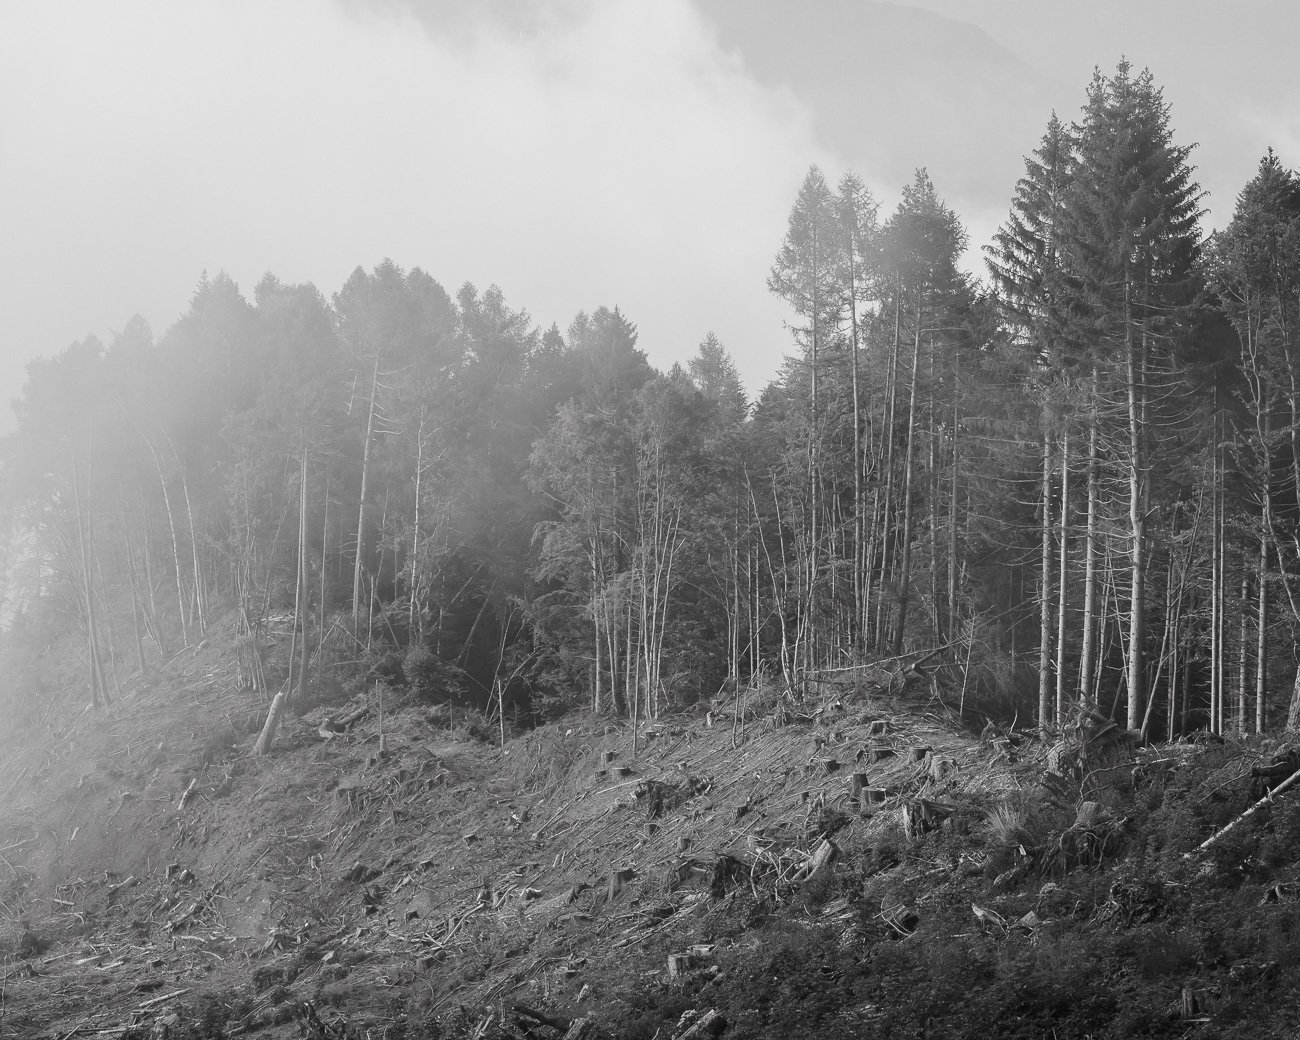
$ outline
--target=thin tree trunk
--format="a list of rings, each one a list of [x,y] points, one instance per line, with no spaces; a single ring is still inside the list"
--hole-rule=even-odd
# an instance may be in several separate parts
[[[1214,634],[1218,650],[1214,658],[1214,677],[1217,695],[1210,727],[1214,733],[1223,733],[1223,703],[1227,698],[1227,594],[1227,469],[1223,447],[1219,445],[1218,456],[1218,579],[1214,593],[1216,597],[1216,612]]]
[[[1219,723],[1223,686],[1223,584],[1224,572],[1223,568],[1222,477],[1220,460],[1221,450],[1219,445],[1221,420],[1217,405],[1218,389],[1216,384],[1215,392],[1216,402],[1214,429],[1215,440],[1212,461],[1212,542],[1211,565],[1211,622],[1210,699],[1207,729],[1215,733],[1220,732]]]
[[[330,468],[327,460],[322,476],[323,498],[321,545],[321,553],[319,569],[318,606],[317,682],[322,682],[324,678],[325,658],[325,643],[327,627],[326,604],[327,587],[326,583],[329,530],[330,494]]]
[[[602,672],[602,637],[600,621],[600,605],[596,598],[598,591],[598,577],[595,551],[594,546],[591,555],[592,589],[592,612],[594,643],[593,711],[598,714],[601,710]]]
[[[853,576],[855,625],[860,630],[855,644],[860,645],[865,642],[866,632],[863,620],[866,599],[864,567],[865,556],[864,535],[865,526],[863,507],[862,478],[864,466],[859,378],[859,335],[856,306],[857,278],[854,236],[851,232],[848,251],[849,261],[849,293],[851,336],[851,377],[853,425]]]
[[[151,442],[144,438],[155,464],[163,496],[172,542],[178,612],[183,645],[189,646],[189,636],[188,621],[179,552],[179,542],[175,517],[161,461]]]
[[[122,527],[125,559],[131,592],[132,626],[134,648],[138,670],[143,675],[146,669],[143,640],[144,610],[139,584],[136,556],[131,535],[130,525],[123,496],[119,491],[118,500]]]
[[[934,382],[935,356],[931,342],[930,363],[931,388],[928,398],[927,468],[928,497],[930,518],[928,535],[930,562],[930,596],[932,605],[933,625],[936,646],[946,642],[944,621],[941,615],[943,598],[940,594],[940,575],[938,530],[939,526],[938,432],[936,428]]]
[[[1045,734],[1052,726],[1052,660],[1051,645],[1052,623],[1052,527],[1051,510],[1052,470],[1051,433],[1045,426],[1042,437],[1042,455],[1040,501],[1040,562],[1039,595],[1040,624],[1038,666],[1039,697],[1038,718],[1040,731]]]
[[[1261,533],[1257,596],[1257,628],[1255,690],[1256,699],[1255,732],[1260,735],[1264,732],[1266,720],[1267,678],[1267,633],[1269,621],[1269,609],[1267,575],[1268,553],[1268,505],[1266,498],[1265,511],[1265,531]]]
[[[1125,292],[1125,312],[1127,343],[1130,466],[1129,470],[1130,574],[1130,606],[1127,681],[1127,727],[1134,730],[1139,726],[1145,694],[1143,665],[1145,634],[1146,553],[1146,529],[1144,397],[1146,332],[1144,326],[1140,339],[1134,336],[1134,324],[1129,297],[1131,289],[1126,279]]]
[[[1080,659],[1079,693],[1082,702],[1088,702],[1092,695],[1091,689],[1096,656],[1095,649],[1097,570],[1098,502],[1098,422],[1096,412],[1096,369],[1093,371],[1093,403],[1089,410],[1089,438],[1087,472],[1087,513],[1084,556],[1085,560],[1084,597]]]
[[[205,585],[199,557],[198,542],[190,496],[188,489],[188,482],[183,465],[173,448],[181,478],[183,495],[187,512],[187,519],[191,541],[191,556],[193,575],[193,588],[196,618],[201,637],[207,626],[207,617]]]
[[[1059,533],[1058,595],[1057,614],[1056,674],[1056,703],[1055,708],[1056,724],[1059,728],[1063,723],[1066,710],[1066,650],[1068,591],[1069,506],[1070,500],[1070,436],[1068,425],[1062,438],[1061,493]]]
[[[94,555],[93,544],[93,521],[88,504],[83,500],[75,450],[72,457],[72,482],[80,567],[81,588],[87,628],[87,654],[88,676],[92,705],[97,708],[112,702],[104,676],[99,634],[99,622],[94,589],[92,560]]]
[[[143,487],[137,486],[144,536],[143,559],[145,590],[147,603],[146,622],[163,659],[168,657],[167,646],[164,641],[161,626],[159,622],[153,571],[153,549],[152,526],[146,506]]]
[[[890,539],[890,528],[894,522],[895,468],[894,452],[898,404],[898,374],[901,349],[901,286],[895,286],[894,324],[888,378],[888,394],[887,413],[882,451],[885,479],[884,503],[881,512],[881,552],[880,581],[882,593],[878,598],[876,645],[884,647],[887,633],[886,599],[882,590],[892,581],[894,561],[891,557],[891,545],[896,543],[896,538]]]
[[[1267,669],[1266,665],[1267,631],[1269,620],[1267,573],[1269,541],[1272,532],[1271,501],[1270,403],[1269,396],[1266,391],[1262,394],[1261,437],[1262,463],[1261,524],[1257,573],[1257,599],[1256,694],[1255,733],[1263,733],[1266,719]]]
[[[1239,618],[1238,633],[1237,684],[1236,688],[1235,723],[1238,735],[1244,735],[1246,731],[1247,705],[1249,700],[1248,681],[1248,615],[1250,611],[1249,576],[1244,558],[1241,569],[1238,611]]]
[[[410,566],[410,575],[408,585],[408,644],[419,645],[421,641],[420,634],[417,630],[417,619],[419,612],[417,608],[418,594],[418,556],[420,544],[421,504],[425,414],[422,408],[417,431],[417,451],[415,471],[414,500],[414,512]]]
[[[302,450],[300,505],[297,576],[295,614],[295,621],[301,632],[297,698],[300,703],[305,699],[307,668],[309,658],[308,643],[308,619],[310,592],[308,566],[307,522],[308,500],[308,452],[304,437]]]
[[[892,651],[896,657],[902,653],[910,594],[911,577],[910,573],[913,512],[913,495],[916,413],[917,393],[919,377],[919,359],[923,310],[919,295],[916,310],[916,325],[913,348],[912,377],[909,398],[903,481],[903,516],[897,589],[898,600],[896,630],[893,636]]]
[[[958,504],[959,430],[958,405],[958,385],[960,378],[960,354],[955,360],[951,426],[952,449],[949,486],[948,549],[947,571],[948,617],[948,636],[950,640],[957,638],[958,626]]]
[[[373,366],[363,453],[358,513],[352,595],[352,613],[355,633],[359,622],[362,592],[362,576],[364,568],[364,543],[368,485],[372,443],[377,403],[379,356],[377,351]]]

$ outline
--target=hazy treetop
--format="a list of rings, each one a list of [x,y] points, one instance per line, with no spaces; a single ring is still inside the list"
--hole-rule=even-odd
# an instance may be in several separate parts
[[[17,396],[29,358],[56,353],[91,331],[109,339],[138,311],[160,332],[183,310],[201,271],[226,271],[249,293],[266,271],[331,292],[356,267],[391,257],[451,285],[499,283],[544,326],[607,302],[638,323],[641,346],[658,366],[686,360],[709,329],[730,346],[751,393],[774,374],[787,347],[783,305],[764,290],[774,235],[810,162],[856,169],[888,209],[915,168],[924,165],[979,247],[1002,221],[1023,154],[1035,147],[1050,110],[1074,119],[1092,66],[1113,68],[1121,50],[1164,85],[1180,140],[1201,142],[1193,157],[1218,225],[1268,145],[1290,166],[1300,162],[1300,132],[1291,109],[1300,73],[1288,53],[1300,12],[1280,0],[1236,5],[1230,19],[1210,0],[1169,4],[1007,4],[991,0],[918,0],[910,5],[835,0],[811,6],[788,0],[577,0],[550,5],[403,0],[278,0],[261,4],[136,2],[127,4],[25,4],[8,11],[0,46],[0,190],[9,201],[0,242],[0,400]]]

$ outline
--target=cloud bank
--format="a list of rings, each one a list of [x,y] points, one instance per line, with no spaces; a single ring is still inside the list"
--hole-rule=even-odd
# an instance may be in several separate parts
[[[762,287],[789,205],[808,163],[823,158],[803,109],[785,92],[755,84],[685,0],[616,0],[571,6],[525,25],[470,18],[438,20],[438,11],[393,4],[199,2],[23,6],[0,45],[0,125],[6,145],[0,190],[23,205],[5,208],[0,274],[13,302],[0,318],[0,394],[16,396],[25,359],[56,352],[91,331],[107,337],[138,310],[161,332],[183,310],[201,271],[227,270],[246,290],[266,271],[332,292],[354,267],[383,259],[424,268],[454,291],[462,281],[500,284],[512,304],[562,328],[577,310],[617,304],[641,328],[642,344],[661,367],[688,356],[710,329],[732,350],[752,388],[766,382],[787,346],[779,305]]]

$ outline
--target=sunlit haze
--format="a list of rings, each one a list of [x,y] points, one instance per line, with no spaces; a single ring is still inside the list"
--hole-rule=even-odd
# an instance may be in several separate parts
[[[979,248],[1005,214],[1022,155],[1034,147],[1053,106],[1067,119],[1077,114],[1093,64],[1113,69],[1120,45],[1107,42],[1121,5],[1014,4],[928,1],[914,5],[658,0],[529,5],[278,1],[262,3],[45,3],[8,6],[0,49],[0,188],[6,201],[0,221],[0,397],[20,394],[25,363],[93,333],[107,340],[138,312],[161,334],[183,311],[202,272],[227,271],[247,293],[265,272],[332,293],[358,264],[369,268],[384,258],[425,270],[448,287],[497,284],[543,328],[602,305],[617,306],[640,327],[640,345],[660,368],[688,357],[710,329],[733,354],[752,394],[764,386],[789,348],[784,309],[763,284],[793,196],[809,163],[822,164],[831,180],[854,167],[889,211],[912,168],[923,164],[972,233],[966,267],[979,271]],[[1265,37],[1235,42],[1211,3],[1124,5],[1124,50],[1165,84],[1176,133],[1202,144],[1193,157],[1217,217],[1271,144],[1287,162],[1299,161],[1294,64],[1280,55],[1300,15],[1272,3]]]

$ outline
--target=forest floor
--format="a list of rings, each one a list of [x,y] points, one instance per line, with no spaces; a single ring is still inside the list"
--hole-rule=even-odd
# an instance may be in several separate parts
[[[1251,769],[1286,755],[1278,744],[1210,740],[1141,748],[1094,719],[1050,746],[1010,730],[965,731],[931,694],[904,696],[866,682],[827,686],[824,699],[662,719],[638,728],[583,713],[500,741],[479,717],[372,693],[288,716],[270,756],[251,753],[267,704],[238,685],[230,647],[216,639],[181,654],[102,711],[84,710],[9,737],[0,773],[0,1038],[202,1038],[651,1037],[1253,1036],[1294,1035],[1300,1015],[1300,795],[1283,795],[1202,854],[1194,848],[1251,804]]]

